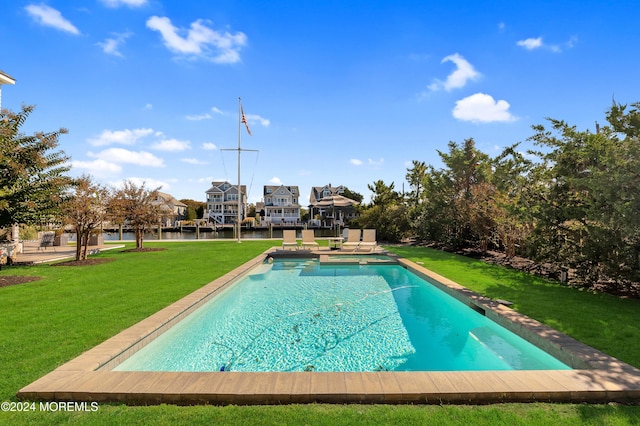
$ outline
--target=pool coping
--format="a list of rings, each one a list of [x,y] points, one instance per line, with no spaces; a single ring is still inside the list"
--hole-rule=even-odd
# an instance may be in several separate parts
[[[129,404],[275,404],[298,403],[443,403],[480,404],[504,402],[637,402],[640,398],[640,370],[512,310],[499,302],[479,295],[407,259],[397,258],[398,263],[504,326],[516,332],[576,369],[570,370],[435,372],[271,372],[259,373],[237,372],[135,372],[110,370],[116,365],[207,301],[249,270],[277,253],[277,249],[270,249],[246,263],[80,355],[18,391],[18,398],[31,400],[121,402]]]

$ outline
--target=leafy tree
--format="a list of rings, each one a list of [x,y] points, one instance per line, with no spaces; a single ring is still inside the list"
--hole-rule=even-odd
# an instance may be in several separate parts
[[[187,209],[186,220],[192,220],[202,218],[204,213],[204,208],[206,203],[189,199],[180,199],[181,202],[187,205]]]
[[[637,140],[640,136],[640,102],[638,102],[631,104],[631,108],[628,112],[627,109],[628,105],[617,104],[614,100],[611,108],[607,112],[606,117],[611,126],[614,131],[622,133],[628,138]]]
[[[532,213],[536,207],[527,201],[531,201],[530,193],[537,193],[537,181],[532,173],[533,163],[525,158],[523,154],[516,150],[519,144],[515,144],[504,149],[502,153],[492,161],[492,168],[491,181],[495,188],[491,201],[495,203],[494,218],[495,234],[499,245],[504,251],[506,256],[510,258],[516,255],[519,248],[522,250],[533,226],[533,218]]]
[[[413,160],[412,163],[412,168],[407,169],[406,179],[412,190],[410,196],[412,202],[416,205],[422,202],[424,195],[424,191],[425,181],[428,169],[426,163],[421,161]]]
[[[20,129],[34,109],[34,106],[23,106],[20,112],[15,113],[5,109],[0,112],[0,227],[17,224],[34,224],[44,220],[50,220],[59,214],[59,207],[72,180],[66,174],[70,169],[68,158],[63,151],[56,151],[60,134],[68,133],[66,129],[50,132],[38,132],[31,136],[22,134]]]
[[[394,182],[387,186],[381,179],[367,186],[373,192],[372,201],[372,205],[361,207],[360,217],[353,223],[364,228],[376,228],[377,239],[384,241],[395,242],[399,241],[407,235],[409,229],[408,214],[408,210],[406,204],[402,198],[394,189]]]
[[[359,202],[357,203],[362,203],[363,199],[364,199],[363,195],[357,192],[353,191],[348,188],[344,188],[343,196],[350,199]]]
[[[492,224],[489,212],[484,210],[491,199],[494,189],[488,180],[491,169],[489,157],[475,148],[474,139],[467,139],[461,146],[454,142],[448,143],[449,153],[438,151],[445,168],[438,170],[429,165],[423,180],[425,202],[416,211],[414,224],[416,233],[420,238],[443,243],[455,247],[461,247],[480,242],[480,247],[486,249],[491,237]]]
[[[538,258],[558,262],[575,269],[585,285],[606,284],[613,291],[625,290],[631,283],[640,281],[640,223],[637,213],[640,206],[640,179],[637,174],[640,169],[640,155],[637,123],[634,110],[625,115],[625,107],[614,105],[607,116],[613,126],[606,126],[599,132],[579,131],[563,121],[550,119],[552,130],[548,130],[542,126],[534,126],[535,134],[531,139],[546,150],[537,154],[544,160],[538,168],[538,177],[544,184],[540,187],[534,239]],[[625,136],[619,140],[620,132]]]
[[[91,177],[87,175],[83,175],[75,181],[73,194],[62,204],[62,211],[63,217],[67,223],[73,226],[76,232],[76,260],[78,261],[86,259],[90,237],[92,232],[99,228],[105,219],[107,214],[107,207],[109,200],[110,192],[106,187],[92,182]]]
[[[368,184],[368,189],[373,192],[372,200],[372,204],[379,206],[383,208],[395,203],[399,201],[401,197],[394,189],[394,181],[390,185],[386,185],[383,180],[378,180],[372,184]]]
[[[113,222],[120,224],[126,224],[134,229],[136,237],[136,249],[143,249],[143,240],[145,231],[160,221],[162,214],[161,207],[154,201],[157,200],[159,188],[152,190],[146,188],[144,183],[138,187],[134,182],[129,180],[124,182],[123,187],[115,192],[110,199],[109,206],[110,217]]]

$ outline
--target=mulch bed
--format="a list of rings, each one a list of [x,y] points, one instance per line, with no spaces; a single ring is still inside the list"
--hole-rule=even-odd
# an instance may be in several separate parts
[[[91,258],[79,261],[73,260],[57,263],[53,263],[52,266],[88,266],[107,263],[116,260],[113,258]]]
[[[0,287],[4,287],[26,283],[36,281],[41,279],[41,277],[35,276],[0,276]]]
[[[144,247],[142,248],[136,248],[123,250],[120,252],[147,252],[162,251],[166,250],[166,248],[150,247],[152,248]]]

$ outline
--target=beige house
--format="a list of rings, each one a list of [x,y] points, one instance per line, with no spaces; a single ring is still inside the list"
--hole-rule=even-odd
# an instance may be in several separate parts
[[[341,185],[336,187],[329,184],[324,186],[312,187],[309,202],[309,214],[310,220],[309,222],[311,226],[324,226],[331,227],[336,225],[345,226],[348,220],[352,219],[358,216],[356,208],[358,202],[342,195],[345,191],[345,187]]]
[[[187,205],[181,202],[168,193],[158,192],[158,196],[152,203],[159,205],[162,211],[162,225],[167,227],[176,226],[178,221],[185,220],[187,215]]]
[[[294,225],[299,224],[300,220],[301,207],[299,203],[300,192],[298,186],[270,185],[265,185],[263,192],[264,211],[261,219],[264,224],[285,225]]]
[[[237,185],[233,185],[226,181],[224,182],[212,182],[212,187],[206,191],[206,206],[203,218],[216,225],[235,224],[238,217],[238,200],[239,198]],[[243,221],[246,214],[246,186],[241,184],[240,191],[240,220]]]

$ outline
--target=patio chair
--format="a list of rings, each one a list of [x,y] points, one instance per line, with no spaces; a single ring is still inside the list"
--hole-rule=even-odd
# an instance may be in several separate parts
[[[47,247],[52,247],[55,252],[54,241],[55,237],[55,233],[51,232],[45,232],[47,233],[43,233],[41,238],[39,242],[39,250],[46,250]]]
[[[283,239],[282,248],[285,250],[290,249],[297,250],[298,248],[298,244],[296,238],[296,231],[294,230],[283,230]]]
[[[302,230],[302,248],[305,249],[309,249],[318,248],[318,244],[315,240],[314,230]]]
[[[344,250],[356,250],[360,243],[361,233],[361,229],[349,229],[347,235],[347,241],[343,242],[342,246]]]
[[[376,236],[376,229],[364,229],[363,231],[362,240],[357,248],[360,249],[360,248],[365,249],[369,251],[373,251],[377,247]]]

